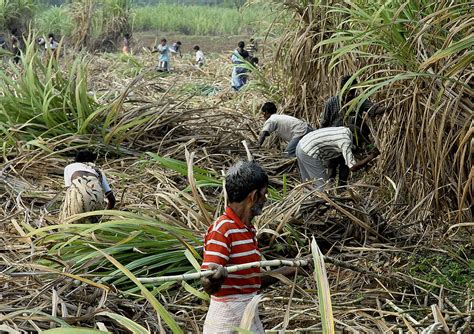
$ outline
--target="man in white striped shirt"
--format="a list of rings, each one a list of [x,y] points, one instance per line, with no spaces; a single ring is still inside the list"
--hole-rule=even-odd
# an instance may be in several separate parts
[[[311,132],[301,139],[296,149],[296,155],[301,176],[303,181],[314,179],[314,184],[318,190],[322,190],[325,183],[328,179],[324,162],[338,157],[342,155],[347,166],[353,171],[359,170],[379,155],[379,151],[376,149],[363,160],[357,162],[352,152],[353,144],[353,131],[347,127],[330,127],[328,128],[322,128]],[[352,128],[356,131],[356,135],[361,137],[363,136],[358,132],[356,126]]]

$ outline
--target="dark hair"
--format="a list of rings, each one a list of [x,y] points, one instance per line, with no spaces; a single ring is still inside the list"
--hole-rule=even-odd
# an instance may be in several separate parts
[[[160,41],[163,42],[167,43],[165,42],[167,42],[166,38],[164,38]]]
[[[245,43],[243,41],[239,41],[241,42],[238,42],[238,47],[242,49],[245,47]]]
[[[261,166],[254,161],[247,162],[239,161],[236,164],[229,168],[225,182],[226,182],[225,187],[227,193],[228,199],[230,203],[238,203],[243,201],[252,191],[261,189],[268,185],[268,176]]]
[[[177,41],[176,44],[178,45],[182,45],[181,41]]]
[[[267,102],[262,105],[261,110],[263,113],[267,112],[271,114],[275,114],[277,112],[277,108],[275,104],[272,102]]]
[[[364,124],[361,126],[357,124],[349,124],[348,127],[351,131],[353,135],[353,142],[357,147],[361,147],[364,142],[368,144],[370,144],[369,135],[370,137],[370,130],[368,126]]]
[[[53,38],[54,40],[54,34],[53,33],[49,33],[48,36],[48,38]]]
[[[352,76],[353,75],[343,75],[345,76],[341,77],[340,82],[340,88],[341,90],[344,86],[349,80]],[[352,85],[350,86],[355,85],[358,83],[356,79],[354,79],[351,84]]]
[[[200,50],[200,47],[197,45],[196,45],[192,48],[196,51]]]
[[[92,152],[88,150],[82,150],[77,153],[75,158],[75,162],[94,162],[97,158],[97,154]]]

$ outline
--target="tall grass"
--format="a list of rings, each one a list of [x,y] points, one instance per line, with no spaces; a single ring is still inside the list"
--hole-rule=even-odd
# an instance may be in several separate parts
[[[98,38],[102,35],[111,35],[130,32],[132,28],[139,31],[153,30],[179,33],[191,35],[214,35],[261,34],[265,33],[275,17],[274,13],[265,4],[253,5],[241,8],[238,12],[235,8],[216,6],[212,7],[208,6],[190,5],[186,6],[174,4],[162,4],[146,6],[131,6],[131,0],[111,0],[98,3],[92,0],[86,0],[63,5],[59,7],[55,6],[48,7],[36,13],[35,29],[42,33],[54,32],[63,36],[73,37],[80,32],[86,36],[82,38]]]
[[[53,33],[57,36],[69,36],[71,33],[73,28],[73,24],[71,16],[69,14],[69,6],[53,6],[46,9],[38,12],[35,16],[35,21],[34,26],[40,35],[46,35],[49,33]]]
[[[100,120],[103,116],[101,107],[94,99],[88,95],[87,83],[88,77],[87,60],[81,56],[78,57],[63,68],[61,68],[55,58],[50,55],[47,62],[42,59],[39,52],[34,48],[34,41],[30,40],[25,51],[22,55],[19,66],[11,62],[7,64],[6,70],[0,72],[0,88],[2,92],[0,96],[0,132],[5,142],[14,145],[20,140],[26,141],[40,137],[52,137],[67,134],[77,134],[94,133]]]
[[[32,0],[0,0],[0,30],[6,30],[11,31],[16,30],[18,34],[28,34],[28,30],[31,21],[37,9],[37,2]]]
[[[273,16],[269,9],[263,6],[253,6],[245,8],[240,11],[231,8],[198,6],[183,6],[175,5],[161,4],[156,6],[134,7],[134,26],[135,30],[154,30],[174,32],[178,32],[191,35],[228,35],[261,33],[266,31],[272,20]]]
[[[101,212],[112,219],[98,224],[70,224],[54,225],[34,230],[30,234],[42,237],[41,243],[50,246],[50,255],[60,255],[63,260],[69,262],[72,266],[72,272],[80,272],[85,268],[101,279],[100,283],[114,284],[130,294],[135,294],[141,289],[128,281],[123,271],[118,268],[107,259],[104,254],[111,256],[128,270],[133,271],[134,275],[147,275],[152,274],[156,276],[171,274],[178,274],[191,270],[192,266],[186,258],[185,252],[187,248],[198,257],[194,247],[201,244],[194,233],[188,230],[184,224],[164,214],[154,218],[143,213],[139,214],[121,211],[106,211]],[[54,263],[45,259],[42,261],[52,267],[56,267]],[[53,235],[48,231],[56,231]],[[86,214],[77,217],[87,216]]]
[[[469,152],[469,138],[472,116],[472,110],[468,92],[473,70],[473,40],[471,34],[470,12],[473,6],[467,1],[447,2],[393,1],[380,4],[373,1],[330,2],[320,1],[311,4],[303,0],[285,1],[285,10],[292,10],[296,20],[283,37],[277,56],[286,73],[291,73],[288,85],[286,105],[294,106],[296,114],[317,123],[324,100],[337,93],[337,81],[342,74],[351,74],[358,79],[361,94],[352,104],[352,109],[364,99],[370,97],[390,106],[387,115],[381,120],[371,123],[376,142],[382,152],[381,172],[396,181],[400,196],[396,201],[406,203],[408,218],[426,219],[432,215],[433,209],[439,209],[447,213],[457,209],[459,219],[471,215],[469,208],[472,188],[471,156]]]

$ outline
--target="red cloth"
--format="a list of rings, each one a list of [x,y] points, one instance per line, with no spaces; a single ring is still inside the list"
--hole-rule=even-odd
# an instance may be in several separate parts
[[[224,266],[229,266],[257,261],[261,261],[261,256],[256,237],[256,231],[254,227],[246,226],[235,214],[229,206],[223,215],[221,216],[209,227],[204,240],[204,256],[201,270],[207,270],[209,264],[218,264]],[[221,288],[214,296],[219,297],[238,294],[248,294],[256,292],[260,289],[261,283],[261,277],[254,277],[260,273],[260,268],[251,268],[232,273],[225,279]]]

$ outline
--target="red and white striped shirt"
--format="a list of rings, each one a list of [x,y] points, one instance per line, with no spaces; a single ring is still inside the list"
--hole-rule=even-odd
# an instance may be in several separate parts
[[[262,260],[256,237],[256,231],[254,227],[250,227],[241,222],[229,206],[221,217],[209,227],[204,240],[204,256],[201,270],[206,270],[210,264],[216,264],[224,266],[228,266],[253,262]],[[259,291],[261,284],[261,279],[258,275],[260,272],[260,268],[253,268],[238,271],[227,276],[224,281],[220,290],[212,296],[219,297],[240,294],[249,294]]]

